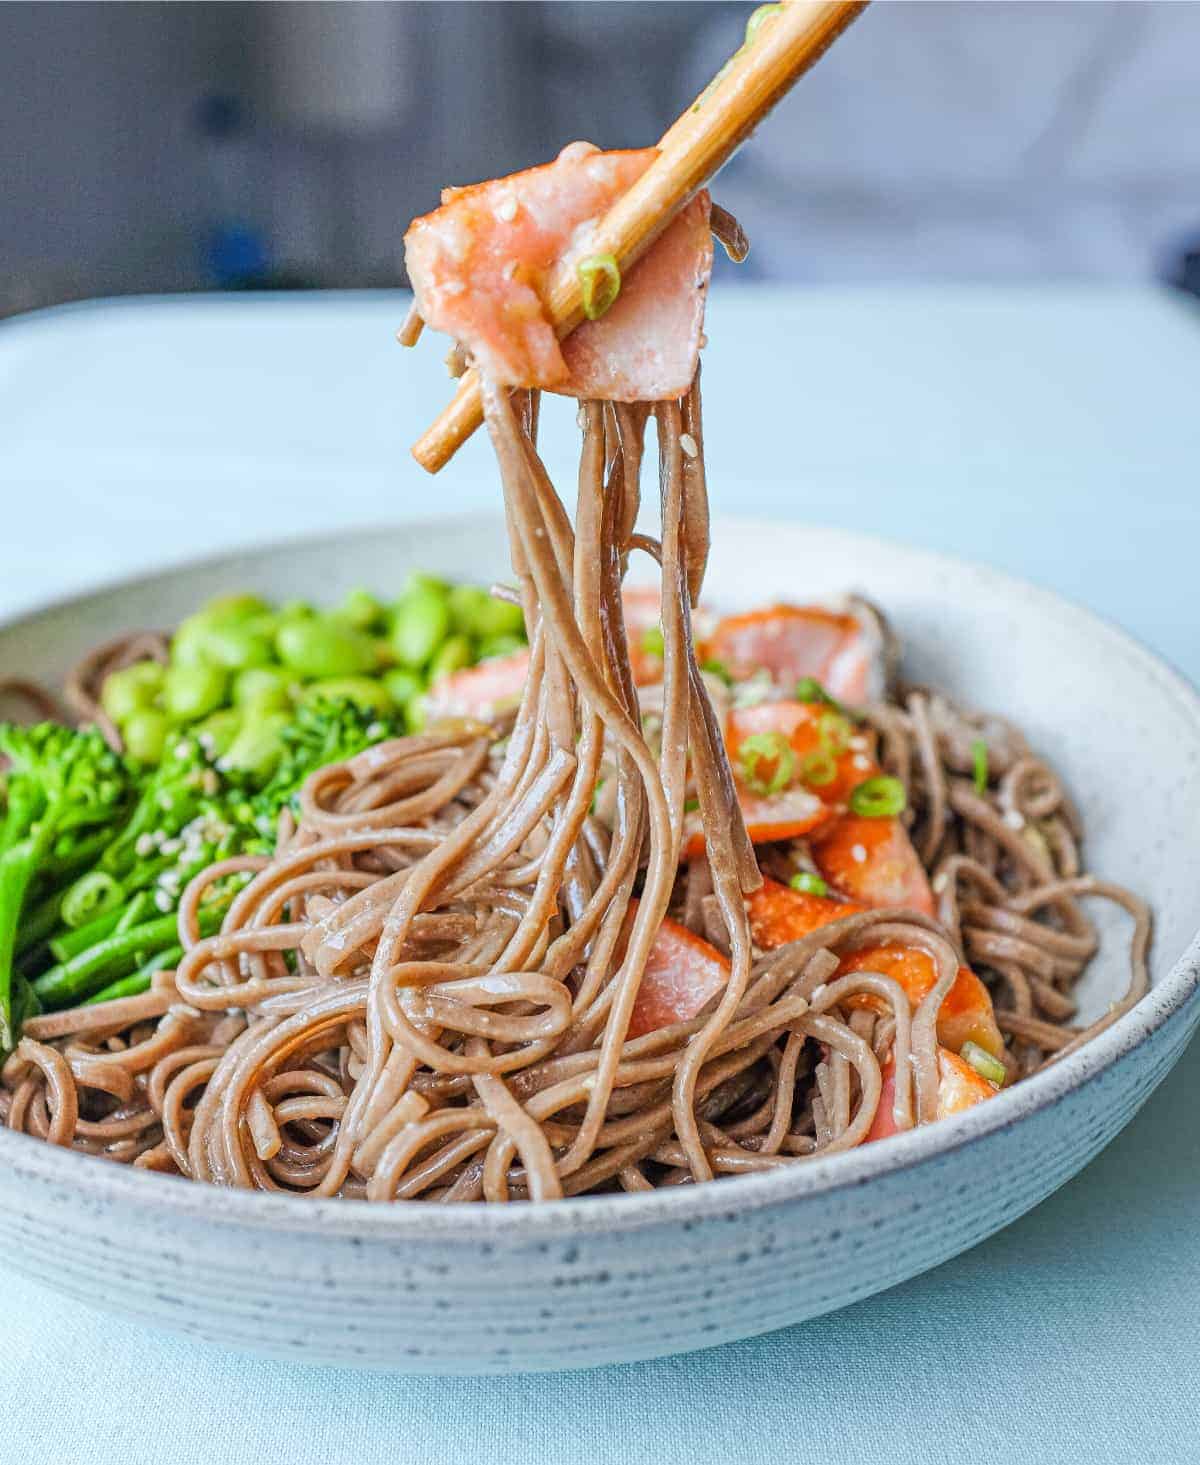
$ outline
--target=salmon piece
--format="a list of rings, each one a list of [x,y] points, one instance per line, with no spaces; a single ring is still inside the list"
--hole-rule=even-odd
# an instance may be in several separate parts
[[[771,879],[764,879],[763,887],[746,898],[753,942],[766,951],[795,941],[828,924],[869,909],[863,905],[793,890]],[[995,1020],[992,1000],[986,987],[970,968],[962,966],[938,1013],[938,1039],[948,1049],[956,1054],[967,1040],[974,1041],[996,1057],[1003,1056],[1003,1040]],[[930,955],[922,950],[887,940],[844,956],[838,968],[838,976],[858,971],[875,971],[896,979],[915,1008],[936,982],[936,967]],[[851,999],[852,1005],[882,1010],[883,1003],[868,993]]]
[[[870,907],[907,907],[931,916],[936,912],[928,880],[905,828],[898,818],[858,816],[846,813],[814,832],[810,844],[811,855],[823,878],[839,892]]]
[[[431,327],[449,333],[466,348],[476,365],[498,382],[512,387],[538,387],[578,397],[626,401],[682,397],[695,377],[712,256],[709,194],[700,192],[622,281],[618,299],[600,320],[583,323],[561,347],[544,307],[545,292],[558,261],[577,262],[591,253],[592,228],[657,158],[657,149],[603,152],[586,143],[572,143],[551,163],[465,188],[444,190],[442,207],[413,221],[405,236],[406,263],[420,313]]]
[[[815,678],[833,698],[855,705],[882,695],[885,681],[884,650],[877,628],[849,612],[840,612],[823,607],[782,604],[722,619],[705,647],[707,655],[723,661],[735,678],[743,678],[764,667],[776,684],[790,689],[803,678]]]
[[[730,964],[717,949],[681,925],[665,918],[653,943],[633,1010],[628,1035],[632,1038],[697,1016],[728,981]]]
[[[427,721],[447,717],[467,717],[487,721],[519,703],[528,674],[530,655],[527,647],[506,656],[493,658],[440,678],[431,687],[424,698]]]
[[[999,1090],[955,1054],[941,1047],[938,1054],[939,1076],[937,1115],[939,1120],[961,1112],[995,1095]],[[864,1144],[899,1133],[895,1123],[893,1109],[895,1094],[895,1060],[890,1060],[884,1069],[879,1103],[873,1123],[865,1138]]]
[[[661,592],[656,586],[635,586],[624,589],[622,596],[624,618],[631,665],[635,682],[638,686],[649,686],[661,682],[663,677],[663,658],[655,646],[647,644],[646,633],[661,632]],[[694,637],[699,645],[715,623],[711,611],[702,605],[693,608],[691,614]]]

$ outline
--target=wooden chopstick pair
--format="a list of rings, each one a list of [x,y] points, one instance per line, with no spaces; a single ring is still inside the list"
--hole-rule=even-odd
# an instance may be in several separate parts
[[[752,37],[658,142],[658,157],[601,221],[595,234],[594,253],[614,255],[623,274],[659,236],[688,201],[718,171],[780,99],[866,7],[867,0],[786,0],[762,18]],[[480,374],[473,368],[463,373],[453,400],[412,447],[413,457],[428,471],[436,474],[483,421]],[[561,340],[583,321],[580,281],[575,269],[560,262],[550,277],[544,309]],[[403,344],[414,344],[420,333],[420,317],[413,311],[398,334]]]

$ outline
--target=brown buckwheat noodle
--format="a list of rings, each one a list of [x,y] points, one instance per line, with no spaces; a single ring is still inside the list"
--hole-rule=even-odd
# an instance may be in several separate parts
[[[214,1184],[379,1201],[545,1200],[616,1187],[633,1192],[785,1167],[860,1144],[877,1116],[884,1059],[895,1054],[894,1124],[902,1130],[937,1117],[936,1013],[964,956],[993,986],[1016,1077],[1055,1059],[1112,1021],[1145,992],[1149,912],[1133,894],[1081,873],[1080,822],[1058,778],[1009,724],[959,709],[938,693],[917,688],[865,712],[885,767],[908,785],[913,838],[938,896],[939,920],[900,910],[861,912],[767,954],[753,948],[744,899],[762,880],[738,808],[721,732],[697,659],[692,624],[709,550],[698,379],[682,403],[581,403],[582,453],[574,515],[559,498],[536,451],[537,396],[485,385],[486,422],[500,468],[512,562],[531,643],[529,675],[518,710],[492,726],[459,719],[377,746],[310,778],[295,817],[283,815],[275,857],[222,861],[191,882],[178,914],[185,957],[144,995],[34,1018],[2,1071],[7,1124],[50,1143]],[[630,1038],[630,1019],[651,945],[667,912],[729,954],[728,985],[698,1018]],[[660,565],[664,670],[657,747],[644,737],[621,609],[621,587],[632,551]],[[1118,902],[1134,919],[1132,975],[1127,995],[1088,1029],[1073,1028],[1074,988],[1098,941],[1081,903],[1091,896]],[[889,938],[928,952],[937,983],[916,1008],[893,977],[868,971],[836,976],[842,955]],[[141,656],[166,656],[163,637],[145,634],[98,647],[71,676],[66,694],[75,712],[114,735],[97,703],[104,674]],[[662,539],[635,533],[645,430],[655,415]],[[237,869],[249,875],[217,935],[200,939],[197,907],[210,884]],[[708,855],[680,865],[686,780],[698,801]],[[986,739],[994,785],[983,795],[972,784],[972,743]],[[613,781],[611,822],[591,810],[603,759]],[[765,868],[795,869],[796,847],[763,851]]]

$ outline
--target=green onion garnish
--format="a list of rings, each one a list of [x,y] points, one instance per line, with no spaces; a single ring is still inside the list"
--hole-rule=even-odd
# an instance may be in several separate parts
[[[801,781],[812,787],[823,787],[833,782],[838,772],[836,759],[828,749],[822,748],[806,755],[801,764],[800,773]]]
[[[831,710],[822,714],[818,720],[818,732],[822,748],[835,756],[839,756],[847,751],[853,734],[852,726],[846,716],[839,711]]]
[[[577,272],[581,286],[583,311],[588,320],[600,319],[611,307],[620,293],[621,277],[617,261],[612,254],[592,255],[578,263]]]
[[[984,1078],[998,1087],[1003,1087],[1007,1077],[1007,1072],[1003,1064],[980,1045],[968,1040],[961,1048],[960,1055],[972,1068]]]
[[[745,32],[745,44],[749,45],[753,43],[764,22],[783,10],[782,3],[767,3],[759,6],[748,19]]]
[[[793,776],[795,761],[793,751],[786,738],[776,732],[752,734],[742,742],[739,751],[742,781],[752,792],[764,796],[772,795],[787,787]],[[774,765],[768,773],[762,765]]]
[[[852,791],[849,800],[850,810],[857,815],[868,817],[894,817],[903,812],[906,806],[906,793],[903,783],[897,778],[885,775],[880,775],[865,780]]]
[[[710,658],[701,663],[701,670],[716,676],[728,686],[733,684],[733,677],[725,663],[715,658]]]
[[[971,744],[971,752],[973,764],[973,776],[975,789],[981,795],[985,795],[988,788],[989,776],[988,744],[982,739],[976,739]]]
[[[684,811],[688,813],[697,812],[700,806],[698,797],[689,797],[684,804]]]
[[[792,889],[804,893],[822,897],[828,895],[828,887],[825,881],[819,876],[807,871],[799,871],[791,876],[789,884]]]
[[[65,925],[72,929],[76,929],[118,908],[124,900],[124,894],[121,887],[113,877],[99,870],[93,870],[76,881],[65,894],[61,906],[61,917]]]
[[[641,650],[646,655],[663,658],[665,653],[665,645],[663,632],[660,625],[645,628],[640,639]]]
[[[851,721],[860,721],[859,715],[845,706],[827,692],[818,679],[807,675],[797,682],[794,695],[797,701],[809,704],[823,704],[833,709],[843,717]]]

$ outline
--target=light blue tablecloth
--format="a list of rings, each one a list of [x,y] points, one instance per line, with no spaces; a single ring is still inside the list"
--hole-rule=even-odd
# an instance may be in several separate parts
[[[141,1462],[374,1461],[637,1462],[1035,1460],[1177,1462],[1200,1459],[1200,1049],[1193,1050],[1126,1133],[1078,1179],[1006,1232],[928,1275],[852,1309],[785,1332],[700,1354],[584,1374],[505,1380],[417,1380],[281,1366],[184,1343],[88,1312],[5,1272],[0,1347],[0,1460]],[[1157,292],[1069,290],[719,294],[712,303],[705,397],[716,507],[869,527],[988,561],[1054,587],[1118,620],[1200,680],[1194,567],[1200,534],[1200,310]],[[81,309],[0,326],[0,614],[113,575],[276,534],[494,502],[483,445],[475,443],[434,489],[406,462],[405,447],[447,392],[430,343],[414,358],[391,344],[403,301],[396,297],[178,302]],[[552,433],[553,454],[565,463],[569,428]],[[749,368],[755,358],[773,363],[769,380]]]

